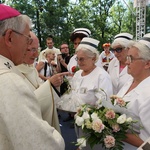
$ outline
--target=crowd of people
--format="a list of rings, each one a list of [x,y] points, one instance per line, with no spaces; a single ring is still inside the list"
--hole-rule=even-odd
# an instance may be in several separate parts
[[[146,34],[138,41],[133,40],[133,36],[129,33],[120,33],[115,36],[112,43],[104,43],[102,53],[98,51],[99,40],[92,38],[92,34],[90,30],[86,28],[76,28],[71,34],[70,39],[74,45],[74,54],[72,57],[69,51],[69,45],[64,42],[60,45],[59,49],[54,47],[54,41],[51,35],[46,40],[47,49],[42,50],[39,55],[39,41],[35,33],[31,31],[32,23],[30,18],[26,15],[22,14],[15,9],[6,5],[0,4],[0,92],[1,96],[0,101],[0,150],[40,150],[42,149],[47,150],[51,149],[56,150],[65,150],[64,140],[61,133],[58,116],[58,110],[68,111],[68,117],[63,121],[73,120],[78,107],[83,104],[95,105],[99,98],[105,96],[105,100],[110,101],[110,96],[114,94],[121,97],[128,102],[127,109],[127,115],[135,119],[141,124],[142,128],[136,126],[133,128],[137,135],[130,132],[126,134],[126,139],[124,139],[124,150],[135,150],[139,147],[144,146],[144,142],[150,137],[150,120],[150,95],[149,91],[150,85],[150,34]],[[77,137],[82,137],[84,134],[81,129],[75,128]],[[99,145],[95,145],[93,150],[104,149]],[[87,144],[84,150],[89,150],[92,148]],[[70,82],[65,82],[65,79]]]

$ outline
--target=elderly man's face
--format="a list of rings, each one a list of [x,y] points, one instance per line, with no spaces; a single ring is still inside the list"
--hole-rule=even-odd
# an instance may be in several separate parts
[[[23,63],[23,59],[27,49],[29,45],[30,43],[31,45],[30,30],[28,25],[24,28],[26,29],[22,32],[17,32],[19,31],[15,32],[14,30],[10,29],[7,31],[5,36],[9,39],[6,39],[8,40],[10,45],[9,46],[9,52],[10,56],[9,56],[10,58],[8,59],[12,60],[15,65],[19,65],[19,64]],[[9,35],[9,38],[8,37]]]
[[[33,40],[32,44],[30,45],[29,46],[27,49],[26,53],[24,57],[24,62],[23,60],[24,63],[29,65],[33,64],[35,60],[38,56],[38,47],[39,43],[38,38],[34,37],[32,37],[32,34],[31,36]]]

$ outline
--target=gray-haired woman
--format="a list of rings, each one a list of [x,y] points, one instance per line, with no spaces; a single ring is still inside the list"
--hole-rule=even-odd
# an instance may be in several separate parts
[[[124,140],[132,145],[125,145],[124,150],[136,150],[143,142],[144,141],[150,137],[150,110],[150,91],[149,93],[150,85],[150,34],[146,34],[140,41],[133,43],[127,54],[127,59],[126,63],[128,68],[127,67],[127,71],[133,78],[128,81],[119,92],[117,95],[121,97],[126,101],[130,101],[129,102],[127,106],[128,110],[127,114],[131,117],[138,121],[139,124],[141,124],[141,128],[137,123],[136,125],[133,129],[136,131],[137,135],[130,133],[127,134],[127,138],[128,139]]]
[[[110,74],[113,86],[113,94],[117,94],[118,92],[126,82],[129,78],[133,78],[127,73],[127,67],[125,63],[126,62],[126,58],[128,50],[129,44],[133,37],[131,34],[127,33],[121,33],[117,35],[116,35],[114,40],[111,46],[113,51],[115,55],[115,57],[109,64],[108,69],[108,73]]]

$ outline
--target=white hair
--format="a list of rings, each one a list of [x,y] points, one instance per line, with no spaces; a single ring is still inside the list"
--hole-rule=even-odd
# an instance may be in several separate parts
[[[46,58],[48,54],[55,54],[55,51],[51,49],[47,49],[44,54],[44,55]]]
[[[135,42],[133,43],[132,43],[131,47],[136,47],[138,51],[139,57],[140,57],[147,61],[148,60],[150,60],[150,48],[146,45],[140,42]]]
[[[89,57],[94,58],[95,56],[96,59],[95,61],[96,63],[99,57],[99,52],[98,51],[93,49],[91,50],[84,47],[79,47],[81,48],[77,48],[76,50],[77,51],[75,52],[82,51]]]
[[[2,36],[5,32],[7,29],[11,29],[15,30],[19,32],[21,32],[25,29],[26,25],[29,25],[29,28],[33,27],[32,26],[32,22],[30,18],[26,15],[18,15],[20,16],[9,18],[10,19],[6,19],[2,21],[0,21],[0,35]]]
[[[130,42],[133,40],[129,40],[124,38],[118,38],[116,39],[115,39],[111,45],[112,48],[119,45],[126,48],[130,47]]]

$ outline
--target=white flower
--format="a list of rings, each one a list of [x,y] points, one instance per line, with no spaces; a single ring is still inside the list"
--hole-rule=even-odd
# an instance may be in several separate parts
[[[87,104],[81,105],[80,109],[78,109],[77,113],[75,116],[75,123],[78,127],[82,129],[83,133],[77,141],[77,146],[81,149],[85,149],[83,148],[84,146],[86,150],[86,141],[91,147],[98,144],[102,144],[105,148],[103,149],[107,149],[116,150],[121,149],[123,143],[124,137],[124,136],[128,131],[128,129],[132,131],[131,132],[135,133],[133,130],[133,123],[137,123],[131,118],[132,117],[126,116],[126,113],[122,114],[119,113],[124,112],[125,112],[126,107],[128,103],[129,102],[124,103],[126,102],[121,98],[114,95],[111,101],[106,101],[96,89],[97,99],[97,100],[94,106],[92,105]],[[92,139],[96,139],[97,140],[92,140]],[[122,135],[123,135],[123,136],[119,136]]]
[[[77,116],[75,122],[78,126],[82,126],[84,122],[84,119],[81,117]]]
[[[131,122],[133,121],[131,117],[129,117],[129,119],[128,117],[126,121],[130,123]]]
[[[120,116],[119,116],[117,120],[118,125],[119,124],[123,124],[126,120],[126,115],[124,114]]]
[[[95,120],[99,119],[98,115],[96,113],[92,113],[91,116],[92,119]]]
[[[92,128],[92,124],[90,120],[88,119],[86,120],[85,121],[85,125],[87,129],[91,129]]]
[[[84,138],[80,138],[78,139],[77,140],[78,145],[77,143],[78,146],[79,144],[79,148],[82,149],[84,147],[86,147],[86,139]]]
[[[87,111],[83,113],[82,118],[85,120],[90,118],[90,117]]]
[[[92,123],[92,129],[96,132],[101,133],[105,126],[104,125],[101,120],[102,119],[96,119],[98,120],[94,120]]]

